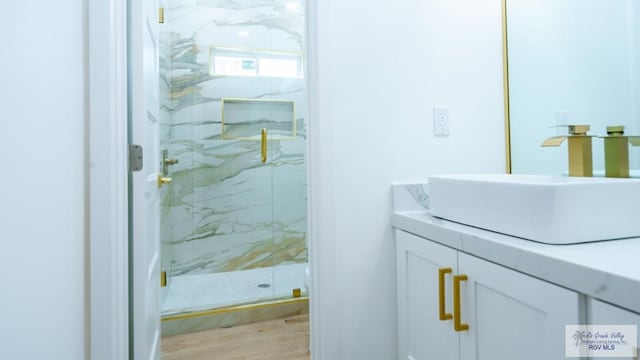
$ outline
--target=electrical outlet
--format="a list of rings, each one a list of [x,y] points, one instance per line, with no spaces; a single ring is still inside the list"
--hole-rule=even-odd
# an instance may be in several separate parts
[[[434,107],[433,117],[434,129],[434,136],[449,136],[450,119],[449,116],[449,109],[444,107]]]

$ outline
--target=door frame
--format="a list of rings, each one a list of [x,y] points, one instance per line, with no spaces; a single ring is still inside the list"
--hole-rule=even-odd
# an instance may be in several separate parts
[[[127,359],[129,355],[129,323],[128,258],[129,254],[128,191],[128,163],[127,22],[128,13],[127,0],[107,0],[87,3],[86,16],[89,32],[85,38],[89,49],[88,89],[89,119],[89,208],[90,248],[86,256],[89,263],[89,335],[91,360]],[[322,249],[317,238],[332,236],[335,224],[329,208],[320,195],[331,192],[332,183],[325,183],[322,163],[325,159],[320,148],[320,143],[331,139],[331,128],[320,123],[320,105],[327,101],[320,99],[320,77],[317,12],[319,8],[317,0],[306,0],[307,8],[307,78],[308,124],[311,135],[307,138],[308,162],[308,222],[310,277],[310,334],[312,359],[319,359],[338,350],[329,332],[322,337],[323,321],[320,309],[332,308],[331,297],[323,299],[318,296],[322,284],[330,284],[334,271],[332,254],[320,255],[332,249]]]
[[[90,31],[85,38],[88,42],[89,54],[88,84],[89,94],[89,208],[90,248],[88,253],[90,288],[89,296],[90,348],[91,360],[127,359],[129,355],[128,254],[128,144],[127,55],[127,0],[87,1],[86,19]]]

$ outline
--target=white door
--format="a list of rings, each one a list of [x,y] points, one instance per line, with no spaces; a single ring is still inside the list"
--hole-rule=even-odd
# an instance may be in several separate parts
[[[579,294],[569,290],[515,271],[463,253],[458,253],[458,267],[460,275],[467,275],[467,280],[460,283],[461,295],[461,322],[468,324],[469,330],[460,332],[460,343],[461,359],[488,360],[504,359],[539,360],[565,359],[565,324],[579,324]]]
[[[159,197],[158,177],[161,171],[160,162],[161,152],[159,148],[159,116],[158,15],[157,0],[130,0],[129,5],[129,79],[130,139],[132,144],[137,144],[143,146],[144,160],[143,170],[132,173],[131,208],[132,245],[130,247],[130,295],[132,300],[130,317],[132,321],[130,346],[135,360],[160,359],[160,294]]]
[[[441,280],[444,287],[444,313],[452,314],[452,288],[451,284],[452,276],[457,273],[457,252],[452,249],[402,231],[396,231],[398,294],[399,360],[457,360],[459,356],[458,349],[458,334],[454,331],[451,319],[440,320],[440,284]],[[440,269],[447,269],[451,271],[443,271],[441,279]]]

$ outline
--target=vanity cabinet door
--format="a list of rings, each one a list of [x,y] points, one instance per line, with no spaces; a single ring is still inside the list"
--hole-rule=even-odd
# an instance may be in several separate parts
[[[566,289],[515,271],[463,253],[458,253],[458,266],[460,275],[467,275],[467,280],[460,284],[462,322],[468,324],[470,330],[460,332],[460,345],[461,359],[486,360],[512,359],[527,360],[544,360],[565,359],[565,324],[579,324],[579,294]]]
[[[444,281],[444,312],[448,314],[452,313],[452,276],[457,273],[457,252],[452,249],[432,242],[397,229],[396,234],[398,301],[398,314],[399,360],[459,360],[459,354],[458,333],[453,331],[452,319],[440,320],[440,296],[439,291],[440,269],[450,269],[450,272],[442,272],[442,277]]]
[[[589,311],[589,323],[597,325],[637,325],[640,329],[640,314],[594,299],[590,299],[588,307]],[[615,359],[629,360],[638,358],[624,357],[619,357]],[[601,359],[610,359],[612,358],[597,357],[593,357],[592,360]],[[636,342],[637,345],[640,342]]]

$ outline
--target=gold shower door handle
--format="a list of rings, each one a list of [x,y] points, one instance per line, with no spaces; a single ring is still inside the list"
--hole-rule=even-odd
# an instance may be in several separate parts
[[[446,313],[445,308],[445,274],[452,273],[452,268],[440,268],[438,271],[439,296],[439,319],[443,321],[446,320],[452,319],[452,314]]]
[[[160,274],[160,286],[162,287],[166,287],[167,285],[167,275],[166,271],[161,271]]]
[[[164,177],[160,174],[158,174],[157,178],[157,182],[158,188],[162,188],[163,185],[168,184],[172,182],[172,178],[168,177]]]
[[[454,320],[454,327],[455,331],[467,331],[470,325],[461,323],[461,312],[460,285],[460,281],[467,281],[467,275],[457,275],[453,277],[453,286],[454,308],[453,318]]]
[[[169,171],[169,166],[171,166],[175,165],[179,163],[179,159],[173,159],[169,158],[168,151],[168,149],[163,149],[162,152],[162,172],[163,176],[167,176]]]
[[[263,127],[261,134],[261,159],[262,163],[266,163],[267,159],[267,129]]]

